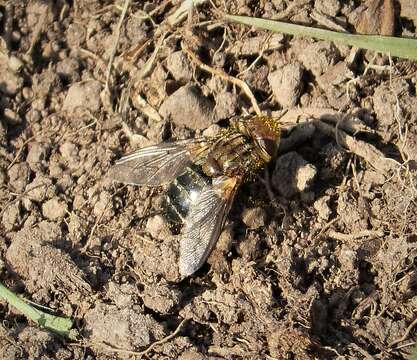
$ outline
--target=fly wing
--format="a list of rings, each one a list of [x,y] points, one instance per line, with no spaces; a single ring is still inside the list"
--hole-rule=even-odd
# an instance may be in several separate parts
[[[163,185],[171,182],[185,171],[186,167],[192,164],[196,155],[196,149],[204,148],[204,144],[198,140],[185,140],[168,143],[163,143],[156,145],[145,147],[131,154],[121,158],[116,163],[110,170],[108,176],[114,180],[126,184],[156,186]]]
[[[221,232],[235,194],[240,182],[240,178],[234,177],[223,177],[215,178],[213,185],[205,187],[191,206],[185,222],[185,228],[180,243],[180,251],[179,268],[180,274],[184,277],[191,275],[201,267],[211,252]]]

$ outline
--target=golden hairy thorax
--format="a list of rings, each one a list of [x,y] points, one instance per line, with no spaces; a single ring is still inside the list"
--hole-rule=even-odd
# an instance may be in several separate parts
[[[274,119],[267,117],[253,117],[248,119],[237,119],[232,121],[230,127],[222,131],[216,138],[212,139],[205,155],[204,160],[201,164],[204,174],[210,177],[214,177],[226,175],[230,177],[235,176],[241,177],[252,174],[270,160],[273,154],[271,154],[271,147],[278,147],[277,142],[279,138],[279,127],[277,123]]]

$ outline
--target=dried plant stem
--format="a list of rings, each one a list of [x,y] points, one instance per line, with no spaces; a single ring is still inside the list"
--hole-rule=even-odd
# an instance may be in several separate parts
[[[249,87],[245,82],[230,75],[219,69],[215,69],[204,63],[186,46],[184,42],[181,42],[182,49],[190,58],[190,59],[198,65],[201,69],[232,83],[240,88],[246,95],[250,100],[255,111],[257,115],[261,116],[262,114],[259,107],[255,97],[254,96]]]
[[[110,57],[107,68],[105,86],[106,91],[110,94],[109,84],[111,73],[112,68],[120,37],[121,28],[128,9],[130,4],[130,0],[125,0],[125,2],[123,8],[118,25],[116,29],[116,39],[113,45],[112,51]]]

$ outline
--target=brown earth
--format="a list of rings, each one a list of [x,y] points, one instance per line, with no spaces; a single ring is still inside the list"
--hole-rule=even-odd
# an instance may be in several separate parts
[[[174,17],[180,1],[132,2],[117,33],[124,2],[86,1],[57,1],[1,2],[0,7],[0,255],[1,281],[17,293],[60,314],[74,318],[79,341],[63,340],[35,326],[4,302],[0,302],[1,333],[0,352],[3,359],[107,359],[141,357],[156,359],[406,359],[417,337],[417,189],[417,110],[415,62],[390,58],[332,43],[290,37],[221,22],[221,13],[257,16],[353,32],[372,32],[417,37],[412,1],[340,1],[333,0],[207,1],[183,17]],[[350,151],[344,150],[340,138],[322,132],[323,126],[303,122],[298,141],[286,141],[293,133],[286,130],[280,155],[270,164],[269,173],[242,185],[218,244],[205,266],[193,276],[181,281],[177,268],[179,236],[172,235],[160,211],[164,190],[115,185],[105,174],[116,158],[138,147],[167,140],[215,134],[233,116],[255,111],[244,92],[217,74],[206,73],[183,49],[184,45],[209,66],[247,82],[262,111],[280,117],[282,109],[306,109],[353,115],[366,131],[353,132]],[[359,144],[369,144],[383,153],[383,164],[371,162]],[[385,7],[373,17],[374,6]],[[113,61],[109,78],[107,67]]]

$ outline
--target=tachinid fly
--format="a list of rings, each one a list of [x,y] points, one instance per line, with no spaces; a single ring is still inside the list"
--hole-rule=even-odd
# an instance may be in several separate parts
[[[266,116],[254,116],[240,119],[232,119],[228,128],[222,130],[219,135],[212,138],[203,138],[164,143],[143,148],[118,160],[110,171],[110,176],[116,181],[128,184],[151,186],[169,185],[168,198],[170,216],[184,221],[180,243],[179,272],[184,277],[191,275],[202,266],[212,250],[221,232],[237,190],[242,181],[271,160],[279,146],[280,130],[277,120]]]

